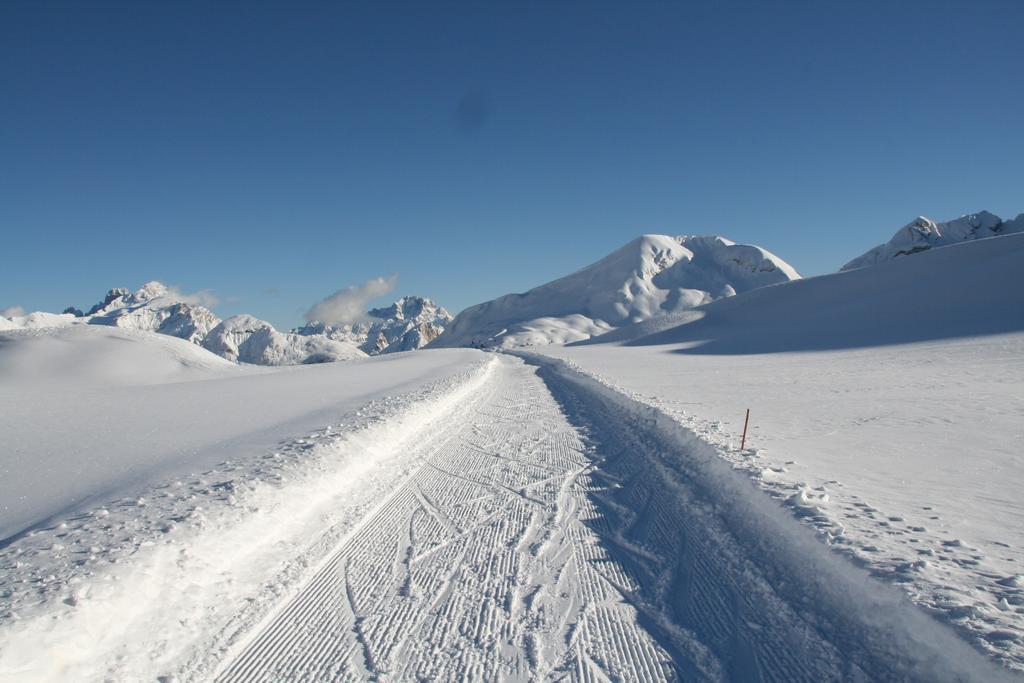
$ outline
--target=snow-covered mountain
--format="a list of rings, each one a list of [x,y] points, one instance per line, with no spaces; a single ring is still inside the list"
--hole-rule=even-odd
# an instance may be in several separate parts
[[[899,229],[889,241],[873,248],[843,266],[841,270],[849,270],[862,267],[871,266],[903,256],[921,252],[933,248],[968,241],[1015,233],[1024,231],[1024,214],[1019,214],[1014,220],[1006,221],[986,210],[977,213],[964,215],[956,219],[943,223],[921,216]]]
[[[0,330],[36,329],[67,326],[76,322],[76,316],[68,313],[58,314],[39,311],[23,315],[8,317],[0,316]]]
[[[219,356],[235,361],[260,365],[291,365],[330,362],[366,357],[365,353],[349,342],[331,339],[322,334],[303,335],[279,332],[268,322],[243,314],[228,318],[212,329],[202,342],[203,347]]]
[[[277,331],[270,323],[248,315],[238,315],[223,321],[207,308],[157,281],[150,281],[134,292],[124,288],[112,288],[102,300],[86,311],[69,306],[62,314],[39,312],[7,318],[0,316],[0,330],[53,328],[75,325],[104,325],[142,332],[153,332],[183,339],[226,359],[238,362],[265,365],[284,365],[328,362],[420,348],[436,338],[452,318],[450,313],[429,299],[413,296],[403,297],[390,306],[369,311],[365,322],[336,326],[314,323],[286,332]]]
[[[419,349],[437,338],[454,317],[445,309],[429,299],[416,296],[405,296],[389,306],[370,310],[367,314],[369,320],[343,325],[330,325],[320,322],[312,322],[291,332],[301,335],[324,335],[331,339],[355,344],[365,353],[371,355]]]
[[[1024,233],[959,244],[931,251],[904,262],[883,262],[874,267],[829,274],[784,285],[756,290],[702,307],[620,328],[607,336],[582,342],[581,346],[623,342],[630,346],[673,344],[687,345],[679,353],[725,355],[862,348],[946,339],[1024,332]]]
[[[686,236],[644,235],[630,242],[603,259],[573,274],[535,288],[523,294],[511,294],[467,309],[458,315],[432,345],[440,347],[469,346],[506,348],[558,342],[563,343],[590,338],[623,325],[698,306],[714,300],[759,287],[799,279],[799,274],[782,259],[757,246],[741,245],[719,236]]]
[[[155,332],[180,338],[197,344],[201,343],[208,333],[222,321],[208,309],[198,304],[186,302],[175,292],[158,281],[149,281],[133,294],[124,288],[111,289],[103,300],[91,308],[85,316],[90,324],[110,325],[126,329]]]

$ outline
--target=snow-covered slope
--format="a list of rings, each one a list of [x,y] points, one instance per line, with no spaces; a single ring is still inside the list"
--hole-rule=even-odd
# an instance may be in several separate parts
[[[332,339],[323,334],[305,335],[279,332],[268,322],[244,314],[228,318],[212,329],[202,342],[204,348],[224,358],[235,361],[259,365],[292,365],[330,362],[367,357],[365,353],[350,342]]]
[[[1024,232],[1024,214],[1018,215],[1016,219],[1005,221],[986,210],[973,214],[968,214],[944,223],[940,223],[922,216],[901,228],[896,233],[887,243],[877,246],[846,264],[841,270],[847,270],[874,265],[906,255],[914,254],[936,247],[1020,232]]]
[[[686,353],[718,354],[761,353],[860,347],[1018,331],[1024,328],[1024,232],[990,239],[966,242],[921,254],[912,259],[889,261],[868,269],[857,269],[793,282],[780,286],[756,290],[693,310],[626,327],[586,343],[628,342],[637,345],[662,344],[687,344]]]
[[[390,306],[370,310],[367,314],[367,320],[345,325],[331,325],[321,322],[313,322],[291,331],[297,335],[324,335],[330,339],[347,342],[356,345],[367,354],[372,355],[419,349],[437,338],[452,320],[452,315],[430,299],[416,296],[404,296]]]
[[[27,329],[38,329],[69,326],[78,322],[75,315],[69,314],[56,314],[47,312],[37,311],[26,315],[7,318],[0,316],[0,330]]]
[[[176,382],[232,375],[242,371],[239,366],[187,341],[163,334],[106,326],[69,325],[56,328],[19,329],[0,331],[0,378],[6,382],[22,382],[35,385],[90,386],[132,386]]]
[[[694,307],[707,302],[766,285],[799,279],[797,272],[781,259],[760,247],[736,244],[722,237],[676,237],[661,235],[645,235],[630,242],[603,259],[573,274],[538,287],[523,294],[511,294],[467,309],[458,315],[433,346],[513,347],[585,339],[622,325]]]

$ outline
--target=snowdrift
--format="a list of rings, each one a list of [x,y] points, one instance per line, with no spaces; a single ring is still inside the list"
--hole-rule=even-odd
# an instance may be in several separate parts
[[[630,242],[603,259],[571,275],[540,286],[522,294],[511,294],[467,309],[458,315],[432,346],[439,347],[463,346],[508,348],[540,344],[581,340],[623,325],[694,307],[707,302],[766,285],[799,279],[797,272],[781,259],[760,247],[736,244],[722,237],[674,237],[662,235],[645,235]]]
[[[677,352],[707,354],[746,354],[855,348],[1011,332],[1024,329],[1024,233],[968,242],[867,268],[807,279],[753,291],[678,314],[624,328],[584,343],[625,342],[629,345],[686,344]]]

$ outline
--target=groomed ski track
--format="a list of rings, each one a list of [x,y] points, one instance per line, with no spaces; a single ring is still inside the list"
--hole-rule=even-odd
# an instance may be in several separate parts
[[[783,511],[769,509],[767,526],[730,510],[727,497],[699,467],[689,468],[685,445],[673,441],[650,419],[631,411],[556,365],[501,355],[489,382],[449,418],[451,428],[418,444],[410,456],[421,464],[344,539],[303,588],[228,652],[214,676],[217,681],[507,680],[657,681],[662,680],[810,681],[991,680],[1008,676],[951,633],[884,586],[851,569]],[[778,524],[789,525],[780,538],[763,539]]]

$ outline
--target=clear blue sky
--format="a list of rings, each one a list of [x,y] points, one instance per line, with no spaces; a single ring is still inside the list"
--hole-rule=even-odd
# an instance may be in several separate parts
[[[1006,217],[1024,210],[1024,2],[859,2],[500,3],[7,2],[0,7],[0,303],[47,310],[92,304],[110,286],[136,287],[154,277],[190,290],[211,289],[222,301],[217,313],[251,312],[284,328],[299,323],[304,310],[334,289],[397,272],[398,291],[432,296],[453,310],[512,291],[521,291],[590,263],[640,233],[719,234],[768,247],[807,275],[832,271],[921,213],[941,220],[985,208]]]

